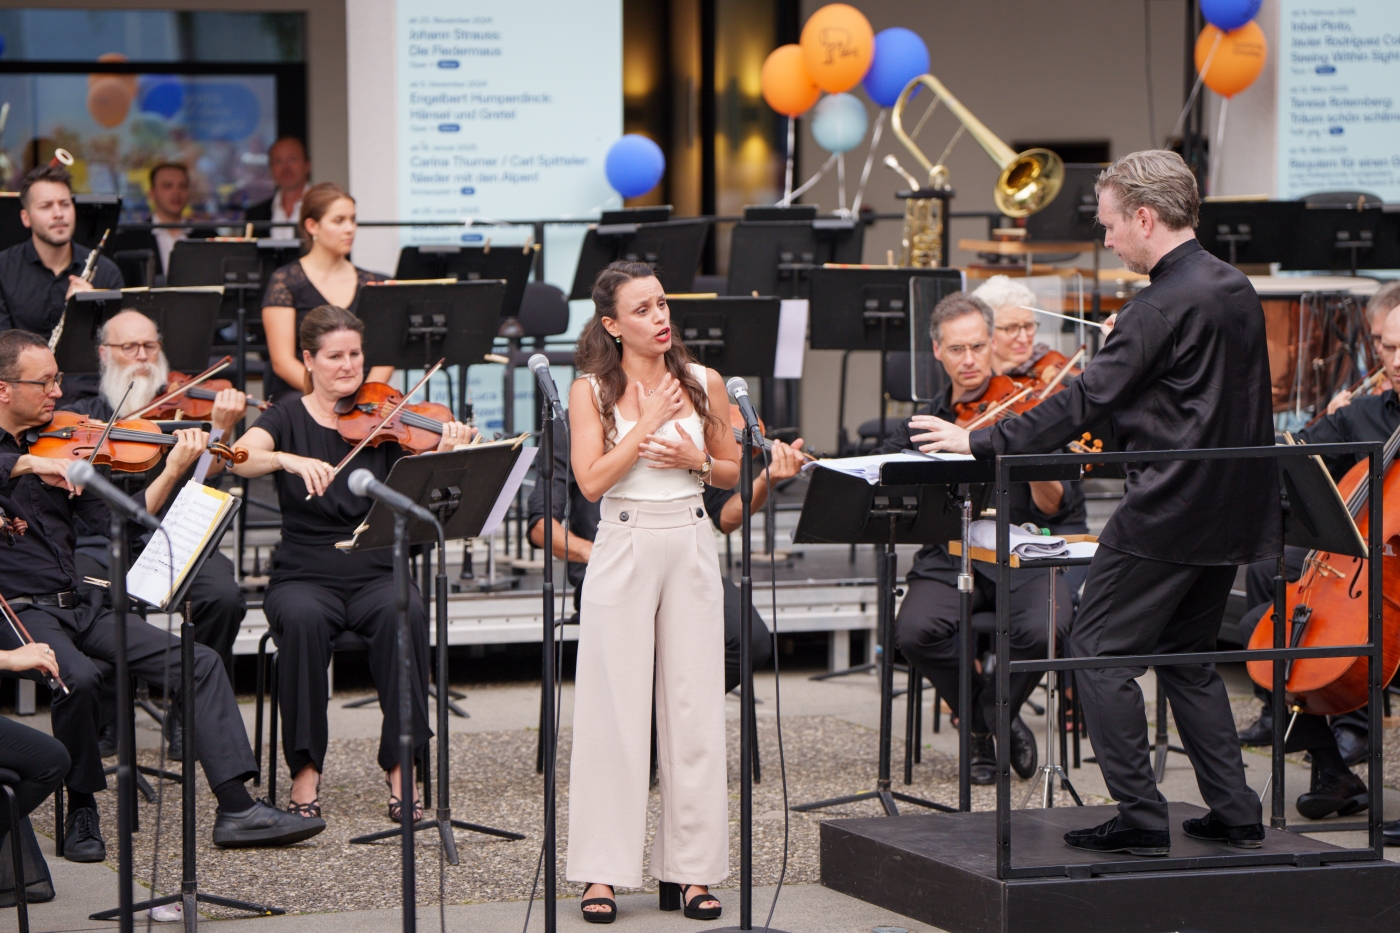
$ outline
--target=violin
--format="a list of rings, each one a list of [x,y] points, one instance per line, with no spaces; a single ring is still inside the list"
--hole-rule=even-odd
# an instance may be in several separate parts
[[[189,385],[196,377],[171,372],[168,377],[165,394],[158,404],[141,412],[143,416],[153,420],[172,420],[179,418],[194,420],[205,420],[211,415],[215,398],[220,391],[233,388],[231,380],[217,379],[207,379],[196,385]],[[270,406],[270,402],[248,396],[247,404],[263,412]]]
[[[149,470],[159,462],[165,448],[173,447],[179,442],[176,436],[162,433],[154,422],[138,419],[117,420],[104,442],[101,438],[108,425],[76,412],[56,411],[51,422],[36,434],[29,447],[29,454],[39,457],[67,460],[87,459],[95,465],[105,465],[115,472],[139,473]],[[233,449],[220,442],[211,442],[206,449],[213,454],[237,464],[248,460],[248,451],[242,448]],[[103,446],[93,457],[94,449],[100,440]]]
[[[1368,604],[1369,576],[1365,558],[1327,552],[1309,551],[1300,580],[1287,586],[1287,605],[1293,606],[1286,643],[1291,647],[1316,647],[1367,643],[1369,639]],[[1293,704],[1304,712],[1322,715],[1337,715],[1361,708],[1369,701],[1368,657],[1299,658],[1286,666],[1285,685]],[[1400,664],[1400,559],[1389,553],[1395,536],[1400,533],[1400,471],[1390,469],[1400,446],[1400,430],[1395,431],[1383,449],[1383,524],[1380,537],[1383,543],[1383,655],[1381,683],[1389,683]],[[1369,461],[1365,458],[1353,466],[1337,485],[1363,539],[1369,535]],[[1247,647],[1253,650],[1273,648],[1275,620],[1272,607],[1261,619]],[[1265,689],[1273,688],[1273,662],[1248,662],[1250,678]]]
[[[736,442],[742,445],[745,435],[745,424],[742,413],[736,405],[730,405],[730,417],[731,427]],[[755,445],[753,456],[758,457],[763,453],[772,454],[773,442],[764,436],[761,447]],[[816,460],[816,457],[796,448],[794,452],[804,461]],[[760,433],[766,434],[766,427],[760,417],[759,422]]]
[[[1023,386],[1032,383],[1042,386],[1048,386],[1053,380],[1057,386],[1062,384],[1064,378],[1076,376],[1082,374],[1082,368],[1075,366],[1087,348],[1081,347],[1074,357],[1067,357],[1058,351],[1049,350],[1036,360],[1028,372],[1009,377]],[[1061,372],[1065,373],[1064,377],[1059,376]]]
[[[993,375],[980,396],[974,399],[955,402],[953,406],[956,425],[970,430],[983,427],[1008,414],[1018,414],[1034,406],[1038,400],[1027,402],[1037,384],[1023,385],[1008,375]]]
[[[340,436],[354,446],[366,441],[366,446],[375,446],[392,440],[412,454],[419,454],[435,450],[442,441],[443,425],[454,420],[451,410],[444,404],[429,402],[405,404],[392,418],[384,419],[406,398],[401,392],[383,383],[365,382],[354,395],[345,397],[335,406]]]

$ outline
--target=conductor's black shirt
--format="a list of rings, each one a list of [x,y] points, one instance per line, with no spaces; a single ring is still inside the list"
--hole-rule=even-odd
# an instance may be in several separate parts
[[[1017,525],[1029,522],[1043,528],[1048,528],[1055,534],[1084,534],[1088,532],[1085,498],[1080,482],[1062,482],[1063,492],[1060,509],[1052,515],[1045,514],[1035,505],[1028,483],[1013,483],[1010,492],[1010,524]],[[906,577],[910,579],[931,579],[954,585],[962,560],[953,558],[943,543],[927,544],[917,553]],[[922,432],[912,429],[906,419],[875,452],[880,455],[917,448],[911,437]],[[938,401],[921,411],[950,422],[956,420],[946,395],[941,395]],[[988,568],[975,563],[975,570],[989,574]]]
[[[1272,404],[1263,311],[1257,294],[1245,274],[1209,254],[1193,239],[1168,252],[1150,271],[1150,284],[1120,310],[1114,330],[1081,375],[1027,413],[971,434],[972,453],[978,457],[1053,451],[1108,415],[1124,451],[1229,448],[1273,445]],[[1279,487],[1271,460],[1239,459],[1206,461],[1159,461],[1127,464],[1124,497],[1099,538],[1105,546],[1143,558],[1190,565],[1235,565],[1277,557],[1282,548]]]
[[[70,275],[81,275],[91,249],[76,243],[72,243],[72,264],[56,276],[44,265],[35,248],[32,238],[0,252],[0,330],[21,329],[48,337],[63,313]],[[123,287],[123,279],[117,266],[105,256],[99,256],[92,283],[96,289],[119,289]]]
[[[1298,438],[1307,444],[1341,443],[1376,441],[1386,442],[1400,425],[1400,402],[1393,388],[1379,395],[1369,395],[1356,398],[1333,414],[1325,416],[1312,425],[1299,432]],[[1363,457],[1356,455],[1324,458],[1324,462],[1334,479],[1339,479]]]

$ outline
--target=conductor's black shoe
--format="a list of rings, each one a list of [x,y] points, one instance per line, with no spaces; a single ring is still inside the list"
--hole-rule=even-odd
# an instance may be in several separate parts
[[[1263,823],[1240,826],[1228,826],[1217,819],[1214,813],[1210,812],[1205,817],[1189,819],[1183,822],[1183,829],[1188,836],[1209,841],[1222,842],[1237,848],[1255,849],[1261,847],[1264,837]]]
[[[1272,717],[1266,708],[1255,722],[1238,733],[1239,745],[1244,746],[1260,746],[1267,747],[1272,745],[1273,737],[1273,726]]]
[[[98,731],[99,754],[104,758],[115,756],[118,751],[118,743],[116,722],[112,721],[100,727]]]
[[[1073,847],[1097,852],[1112,853],[1126,853],[1131,855],[1157,857],[1168,856],[1170,849],[1170,832],[1166,830],[1151,830],[1120,826],[1117,816],[1096,827],[1068,832],[1064,837],[1066,844]]]
[[[994,784],[996,780],[996,756],[993,736],[989,733],[982,734],[972,733],[970,737],[971,748],[970,761],[970,780],[972,784],[984,786]]]
[[[1400,819],[1382,822],[1382,834],[1385,845],[1396,846],[1400,846]]]
[[[1368,743],[1368,735],[1358,730],[1345,725],[1338,725],[1333,728],[1339,752],[1347,765],[1356,765],[1366,758]]]
[[[71,810],[65,820],[64,856],[68,861],[82,863],[105,861],[106,856],[105,842],[101,834],[98,811],[93,808],[85,807]]]
[[[1038,750],[1034,734],[1019,714],[1010,720],[1010,737],[1011,765],[1016,774],[1023,779],[1029,779],[1036,771],[1038,764]]]
[[[325,821],[317,817],[306,817],[279,810],[260,800],[247,810],[233,813],[218,811],[212,839],[217,846],[228,848],[285,846],[301,842],[322,832],[326,826]]]
[[[1321,819],[1335,813],[1343,817],[1368,809],[1369,797],[1365,783],[1350,771],[1325,770],[1315,774],[1311,789],[1296,800],[1297,811],[1307,819]]]

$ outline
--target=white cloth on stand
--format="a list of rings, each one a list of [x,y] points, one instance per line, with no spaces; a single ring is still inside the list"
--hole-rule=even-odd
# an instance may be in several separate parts
[[[1050,559],[1070,556],[1070,550],[1064,537],[1032,534],[1018,525],[1012,525],[1009,529],[1011,552],[1023,560]],[[995,551],[997,546],[997,522],[990,520],[979,520],[970,523],[969,538],[971,546]]]

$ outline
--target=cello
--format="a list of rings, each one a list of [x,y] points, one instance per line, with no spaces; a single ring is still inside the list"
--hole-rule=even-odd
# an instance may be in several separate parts
[[[1287,605],[1293,605],[1287,642],[1290,647],[1318,647],[1367,643],[1369,635],[1368,607],[1369,581],[1365,559],[1329,552],[1309,551],[1299,580],[1287,586]],[[1302,712],[1321,715],[1336,715],[1365,707],[1369,697],[1368,658],[1354,657],[1297,659],[1288,666],[1285,683],[1292,705]],[[1390,470],[1400,446],[1400,429],[1396,429],[1383,448],[1383,481],[1384,523],[1381,531],[1383,643],[1382,683],[1388,683],[1400,665],[1400,559],[1395,552],[1400,534],[1400,471]],[[1362,460],[1349,469],[1337,486],[1363,539],[1369,532],[1369,461]],[[1253,650],[1273,648],[1275,616],[1272,608],[1262,617],[1247,646]],[[1253,681],[1266,689],[1273,689],[1273,662],[1247,662],[1248,671]]]

